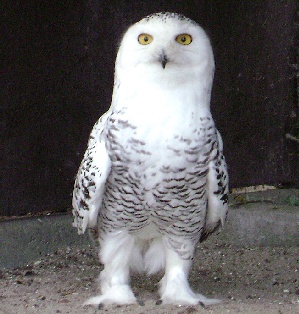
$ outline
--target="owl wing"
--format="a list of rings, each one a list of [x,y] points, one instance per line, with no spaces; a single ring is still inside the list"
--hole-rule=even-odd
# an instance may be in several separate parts
[[[215,231],[221,226],[223,226],[226,219],[228,208],[228,176],[226,162],[223,153],[223,144],[221,136],[217,130],[217,137],[218,147],[217,156],[214,160],[210,161],[208,170],[207,179],[207,209],[205,225],[200,240],[201,241],[205,240],[209,235]]]
[[[77,228],[79,234],[83,234],[87,227],[94,228],[97,224],[98,214],[99,208],[100,208],[105,187],[106,180],[111,170],[111,163],[102,134],[109,114],[109,111],[102,116],[94,126],[90,135],[86,152],[80,165],[74,185],[73,198],[72,202],[74,219],[73,226]]]

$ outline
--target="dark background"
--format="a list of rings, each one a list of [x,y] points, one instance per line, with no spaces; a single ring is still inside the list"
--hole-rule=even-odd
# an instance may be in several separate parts
[[[213,44],[216,62],[216,72],[212,101],[212,110],[217,126],[223,135],[232,188],[260,184],[273,184],[277,186],[299,186],[298,143],[285,138],[286,133],[298,136],[298,57],[298,0],[236,1],[102,1],[98,0],[46,1],[23,0],[19,1],[3,1],[1,5],[1,33],[0,146],[0,217],[47,211],[68,211],[71,206],[71,195],[74,178],[85,149],[89,133],[94,123],[109,106],[112,92],[114,63],[118,43],[127,27],[150,13],[162,11],[172,11],[184,14],[193,19],[206,29]]]

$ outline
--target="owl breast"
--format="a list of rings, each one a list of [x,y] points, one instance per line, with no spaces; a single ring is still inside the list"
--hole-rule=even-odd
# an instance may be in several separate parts
[[[179,235],[186,234],[196,241],[203,226],[206,206],[206,195],[205,191],[207,168],[216,145],[214,124],[211,117],[203,117],[198,120],[197,125],[183,136],[178,134],[175,128],[166,132],[167,136],[163,135],[163,130],[144,126],[142,127],[130,123],[125,109],[112,114],[108,120],[106,128],[107,147],[112,164],[111,172],[106,183],[106,188],[100,213],[103,223],[101,225],[105,232],[112,230],[127,230],[131,233],[141,233],[150,225],[154,225],[158,232],[170,235]]]

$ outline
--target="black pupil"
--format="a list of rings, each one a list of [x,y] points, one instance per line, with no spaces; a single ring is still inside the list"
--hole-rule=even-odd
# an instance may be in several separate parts
[[[147,36],[145,36],[144,39],[145,43],[146,42],[149,40]]]
[[[186,37],[181,37],[181,42],[186,42]]]

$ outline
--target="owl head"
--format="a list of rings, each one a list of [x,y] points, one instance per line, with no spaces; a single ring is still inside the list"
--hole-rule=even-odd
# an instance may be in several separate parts
[[[209,73],[213,77],[214,67],[214,61],[212,49],[209,39],[204,30],[195,22],[190,19],[176,13],[162,12],[149,15],[130,27],[125,33],[120,45],[116,62],[116,71],[123,71],[128,74],[134,74],[136,71],[139,75],[153,73],[164,75],[180,75],[196,73]]]

